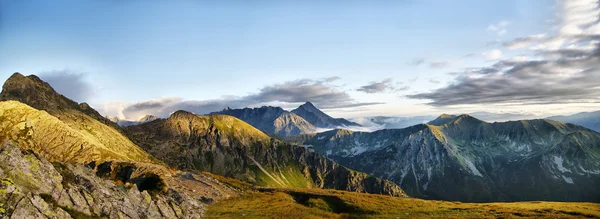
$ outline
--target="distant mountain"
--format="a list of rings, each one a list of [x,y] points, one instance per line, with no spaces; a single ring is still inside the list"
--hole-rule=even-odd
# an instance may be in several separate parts
[[[301,117],[293,113],[286,111],[279,107],[265,106],[258,108],[253,108],[235,109],[225,108],[223,111],[210,113],[213,114],[230,115],[242,120],[250,124],[256,128],[266,133],[284,136],[296,135],[300,134],[311,133],[316,131],[317,128]]]
[[[323,112],[317,108],[310,102],[306,102],[306,103],[291,111],[292,112],[303,118],[310,123],[315,126],[319,128],[336,128],[346,126],[361,126],[360,124],[352,122],[342,118],[333,118]]]
[[[356,172],[340,165],[316,153],[305,147],[291,145],[271,138],[259,130],[244,122],[232,116],[224,115],[214,115],[202,116],[183,111],[177,111],[166,119],[159,119],[140,125],[127,127],[126,132],[131,139],[151,154],[163,160],[172,166],[182,169],[191,169],[210,172],[250,182],[258,186],[281,187],[324,188],[400,196],[405,195],[396,184],[370,176],[364,173]]]
[[[442,125],[446,124],[455,120],[457,116],[453,115],[445,114],[443,114],[441,115],[435,119],[427,123],[427,124],[434,125]]]
[[[567,116],[559,116],[549,117],[548,119],[569,123],[580,125],[587,128],[600,132],[600,111],[597,111],[593,112],[584,112],[571,115]]]
[[[435,116],[422,116],[406,117],[384,116],[376,116],[372,117],[368,117],[356,118],[350,120],[359,124],[364,127],[369,127],[378,126],[377,129],[395,129],[404,128],[415,125],[420,124],[424,124],[436,118]]]
[[[403,129],[395,129],[381,130],[369,133],[338,130],[315,134],[295,136],[290,141],[307,145],[345,166],[397,182],[410,196],[431,199],[453,200],[475,202],[544,200],[561,201],[600,201],[600,154],[600,134],[580,126],[549,120],[528,120],[493,123],[488,123],[467,115],[454,116],[450,115],[443,115],[428,124],[417,125]]]
[[[117,124],[122,127],[124,127],[141,124],[155,120],[157,117],[153,115],[147,115],[143,117],[136,121],[120,119],[117,117],[110,119],[111,121],[116,123]]]

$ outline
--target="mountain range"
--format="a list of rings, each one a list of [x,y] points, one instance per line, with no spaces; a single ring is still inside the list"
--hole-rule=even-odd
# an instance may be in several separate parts
[[[364,192],[397,196],[404,196],[402,190],[396,185],[388,181],[375,178],[364,173],[356,172],[333,162],[307,148],[288,144],[272,138],[248,124],[234,117],[225,115],[198,115],[184,111],[176,111],[168,119],[159,119],[143,124],[126,128],[127,135],[138,145],[158,158],[177,168],[205,171],[246,181],[259,186],[276,187],[325,188]]]
[[[213,115],[217,114],[233,116],[246,122],[266,133],[281,136],[290,136],[309,133],[316,132],[318,128],[324,129],[328,129],[352,126],[361,126],[361,125],[342,118],[334,118],[317,109],[311,102],[307,102],[290,112],[279,107],[265,106],[258,108],[233,109],[227,108],[221,111],[210,113]]]
[[[290,137],[288,141],[306,145],[336,161],[345,166],[393,181],[399,184],[409,196],[422,198],[476,202],[548,200],[565,201],[600,201],[600,153],[600,134],[583,127],[551,120],[526,120],[495,123],[488,123],[467,115],[454,116],[445,114],[426,124],[417,125],[402,129],[390,129],[371,132],[355,132],[344,130],[333,130],[327,132]]]
[[[467,115],[443,115],[427,123],[400,129],[385,129],[373,132],[357,132],[339,128],[359,125],[344,119],[332,118],[308,102],[291,111],[276,107],[228,109],[208,115],[197,115],[180,109],[166,118],[146,117],[130,123],[105,118],[86,103],[77,103],[58,93],[47,83],[33,75],[27,76],[15,73],[4,83],[0,96],[0,217],[26,218],[194,218],[204,214],[207,206],[231,198],[238,200],[254,200],[249,195],[274,195],[274,201],[283,199],[298,204],[342,214],[353,212],[363,215],[374,214],[373,210],[362,210],[359,203],[349,204],[339,198],[347,192],[359,192],[348,197],[393,201],[392,197],[404,197],[473,202],[543,200],[600,202],[600,133],[577,125],[550,120],[526,120],[495,123],[488,123]],[[323,189],[344,190],[334,194]],[[318,129],[339,129],[317,133]],[[379,194],[361,197],[360,193]],[[277,191],[285,191],[284,197]]]
[[[583,126],[584,127],[600,132],[600,111],[595,111],[593,112],[584,112],[566,116],[559,116],[549,117],[548,119],[559,121],[567,123],[571,123]]]
[[[253,108],[233,109],[227,108],[222,111],[211,113],[214,114],[230,115],[242,120],[250,124],[263,132],[277,135],[286,136],[302,134],[315,132],[318,129],[314,125],[294,113],[286,111],[279,107],[265,106],[258,108]]]
[[[137,125],[122,127],[102,116],[87,104],[79,104],[57,93],[51,86],[34,75],[26,76],[16,73],[6,81],[0,94],[0,139],[4,142],[2,148],[7,156],[0,161],[0,205],[0,216],[37,217],[41,214],[70,216],[79,215],[86,217],[120,217],[137,218],[142,215],[172,218],[186,218],[203,213],[206,204],[219,199],[239,195],[239,191],[199,171],[207,171],[243,180],[257,186],[308,188],[324,188],[399,196],[405,196],[404,192],[394,183],[346,168],[304,147],[292,145],[273,139],[250,125],[234,117],[223,115],[201,116],[179,110],[166,119],[155,119],[151,117]],[[40,186],[41,182],[48,183],[48,187]]]

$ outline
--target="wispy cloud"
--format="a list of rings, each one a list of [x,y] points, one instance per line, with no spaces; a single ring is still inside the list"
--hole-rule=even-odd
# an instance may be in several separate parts
[[[434,61],[429,63],[431,64],[429,65],[431,68],[435,68],[440,69],[449,67],[454,63],[450,61]]]
[[[493,49],[493,50],[486,51],[481,54],[485,59],[489,61],[493,61],[501,59],[503,56],[503,54],[501,50],[497,49]]]
[[[489,31],[495,32],[498,35],[500,36],[506,34],[507,30],[507,26],[511,23],[509,21],[503,20],[499,22],[498,23],[489,25],[487,28],[488,32]]]
[[[357,89],[357,91],[368,93],[380,93],[390,91],[394,91],[395,87],[393,83],[391,78],[389,78],[383,80],[379,82],[372,82]]]
[[[421,65],[425,63],[426,59],[425,57],[415,57],[415,58],[407,63],[407,64],[417,66]]]

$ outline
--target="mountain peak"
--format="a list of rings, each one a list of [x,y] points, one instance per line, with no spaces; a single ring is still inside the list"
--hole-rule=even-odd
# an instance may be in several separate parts
[[[183,110],[178,110],[174,112],[170,115],[170,118],[183,117],[192,116],[196,115],[196,114]]]
[[[314,104],[308,101],[298,107],[299,108],[311,109],[315,109],[319,110],[318,109],[315,105],[314,107]]]
[[[429,122],[428,124],[433,125],[439,126],[452,122],[458,116],[447,114],[443,114],[441,115],[435,119]]]
[[[442,114],[438,117],[441,118],[452,118],[457,117],[455,115],[445,114],[446,113]]]
[[[157,119],[157,117],[153,115],[145,115],[145,116],[139,119],[138,122],[139,122],[143,123],[152,121]]]
[[[76,102],[58,93],[46,82],[34,75],[24,76],[17,72],[8,78],[2,87],[2,91],[0,94],[0,100],[4,101],[9,100],[19,101],[39,110],[44,110],[53,115],[56,116],[70,113],[71,110],[78,111],[85,114],[105,124],[118,129],[117,125],[101,115],[86,103],[79,104]]]

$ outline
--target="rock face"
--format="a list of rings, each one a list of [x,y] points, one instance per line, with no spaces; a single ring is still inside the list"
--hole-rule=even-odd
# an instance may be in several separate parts
[[[4,143],[0,148],[0,217],[5,218],[151,218],[199,218],[205,210],[205,203],[199,200],[209,200],[222,198],[235,194],[234,191],[205,176],[191,173],[179,174],[169,179],[164,183],[173,183],[172,187],[150,187],[151,183],[143,183],[143,179],[151,181],[152,177],[134,174],[141,171],[136,169],[118,168],[107,171],[106,167],[127,167],[112,163],[105,166],[103,170],[96,173],[88,167],[81,165],[50,163],[40,155],[31,151],[23,151],[18,147],[10,143]],[[177,188],[178,182],[191,181],[200,192],[191,192]],[[133,180],[117,181],[108,180],[95,176],[104,174],[130,178]],[[129,183],[137,180],[141,183]],[[201,192],[208,190],[212,193]],[[211,196],[207,194],[217,194]]]
[[[306,103],[291,111],[291,112],[296,114],[315,126],[321,128],[336,128],[344,126],[362,126],[358,124],[347,120],[342,118],[333,118],[323,112],[317,108],[310,102],[306,102]]]
[[[570,123],[582,126],[597,131],[595,132],[600,132],[600,111],[597,111],[593,112],[585,112],[567,116],[559,116],[549,117],[548,119],[554,120],[567,123]]]
[[[532,120],[495,123],[487,123],[466,115],[456,116],[444,115],[429,125],[418,125],[403,129],[382,130],[370,133],[336,130],[309,136],[300,136],[294,139],[297,142],[312,145],[316,151],[322,152],[332,159],[345,166],[396,182],[411,196],[432,199],[453,200],[475,202],[544,200],[559,201],[600,201],[600,154],[600,133],[578,126],[549,120]]]
[[[220,115],[201,116],[183,111],[177,111],[167,119],[159,119],[142,125],[127,127],[126,132],[133,141],[150,153],[166,162],[172,166],[182,169],[192,169],[206,171],[247,181],[259,186],[280,187],[303,187],[324,188],[400,196],[404,195],[401,189],[393,183],[345,168],[304,147],[290,145],[271,138],[250,125],[232,116]]]
[[[301,134],[316,132],[316,127],[311,124],[301,117],[293,113],[286,111],[279,107],[263,106],[264,107],[256,108],[232,109],[227,108],[222,111],[211,113],[212,114],[230,115],[242,120],[250,124],[260,130],[266,133],[284,136],[296,135]]]

